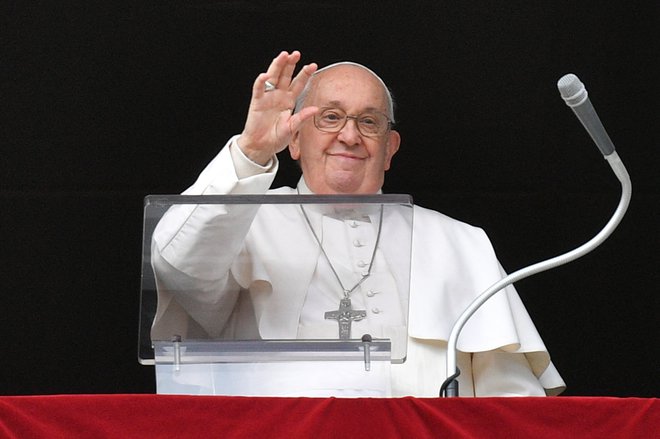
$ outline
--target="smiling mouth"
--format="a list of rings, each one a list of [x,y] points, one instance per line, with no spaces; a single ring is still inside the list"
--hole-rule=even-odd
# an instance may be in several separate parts
[[[333,153],[335,154],[330,154],[330,156],[344,159],[359,160],[363,160],[366,158],[346,153]]]

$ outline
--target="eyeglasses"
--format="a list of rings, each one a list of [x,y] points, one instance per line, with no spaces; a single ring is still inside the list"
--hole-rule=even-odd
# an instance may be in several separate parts
[[[361,113],[355,116],[349,116],[342,109],[330,107],[324,107],[314,117],[314,125],[321,131],[331,133],[335,133],[341,131],[344,127],[349,119],[353,119],[356,123],[357,128],[360,133],[367,137],[378,137],[383,135],[390,129],[392,124],[389,118],[385,114],[375,111],[369,111]]]

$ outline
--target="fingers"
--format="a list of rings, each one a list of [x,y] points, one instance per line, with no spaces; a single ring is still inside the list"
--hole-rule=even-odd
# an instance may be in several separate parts
[[[282,90],[286,90],[290,84],[292,75],[296,65],[300,58],[300,52],[295,51],[290,54],[284,51],[275,57],[266,71],[267,79],[278,88]]]
[[[258,75],[253,85],[253,97],[259,98],[265,93],[265,85],[267,81],[274,85],[276,89],[280,81],[280,77],[290,55],[284,51],[273,59],[266,72]]]
[[[294,50],[289,56],[285,58],[285,61],[279,73],[279,76],[276,80],[276,84],[280,86],[284,91],[288,88],[291,82],[295,68],[301,57],[300,52]]]
[[[259,75],[256,79],[253,85],[253,97],[260,98],[265,92],[265,85],[267,81],[276,87],[273,89],[288,90],[292,81],[291,79],[297,63],[301,56],[300,52],[295,51],[290,54],[284,51],[273,59],[266,72]]]
[[[317,69],[317,65],[313,63],[303,66],[301,70],[294,79],[293,74],[297,64],[300,61],[301,55],[299,51],[294,51],[290,54],[284,50],[278,56],[273,59],[266,72],[260,75],[255,82],[253,91],[257,96],[261,96],[265,89],[265,85],[266,81],[274,85],[276,89],[283,90],[291,90],[296,97],[302,90],[309,79]]]
[[[305,65],[296,76],[291,83],[291,90],[296,97],[300,94],[309,80],[316,71],[317,69],[317,64],[311,63],[312,64]]]
[[[262,97],[265,92],[265,84],[269,79],[268,73],[260,73],[257,77],[253,85],[252,93],[254,98],[258,98]]]

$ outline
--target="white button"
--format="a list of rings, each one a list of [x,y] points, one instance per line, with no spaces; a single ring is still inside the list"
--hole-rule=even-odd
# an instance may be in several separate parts
[[[357,262],[357,266],[361,268],[368,267],[366,266],[370,265],[362,260],[361,260]]]
[[[369,290],[366,295],[369,297],[374,297],[376,294],[381,293],[379,291]]]
[[[357,228],[359,225],[357,221],[353,220],[349,222],[349,226],[353,228]]]
[[[381,313],[382,311],[378,308],[372,308],[372,313],[377,314]]]
[[[364,277],[369,276],[370,272],[369,274],[369,270],[363,270],[362,272],[362,276]]]
[[[356,238],[353,242],[353,246],[356,247],[361,247],[365,245],[363,244],[357,239]]]

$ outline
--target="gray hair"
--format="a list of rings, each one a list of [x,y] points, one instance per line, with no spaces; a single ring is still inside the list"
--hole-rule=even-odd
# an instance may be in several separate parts
[[[296,103],[294,112],[298,112],[304,107],[304,103],[312,86],[312,80],[316,75],[332,68],[344,65],[348,65],[361,68],[372,74],[377,79],[384,89],[387,101],[387,114],[391,122],[395,123],[394,114],[394,101],[393,96],[390,90],[384,82],[374,71],[363,65],[354,62],[344,61],[331,64],[316,71],[310,79],[296,100]]]

